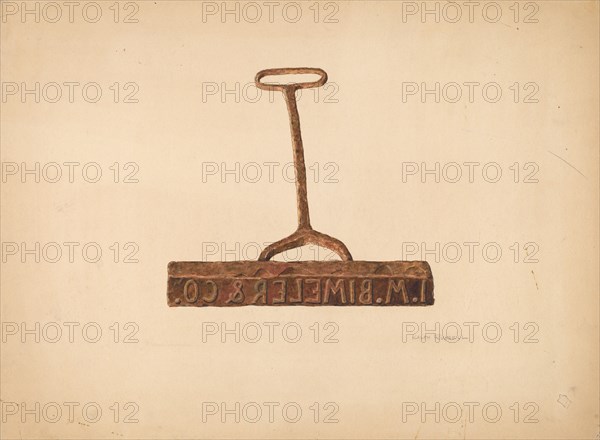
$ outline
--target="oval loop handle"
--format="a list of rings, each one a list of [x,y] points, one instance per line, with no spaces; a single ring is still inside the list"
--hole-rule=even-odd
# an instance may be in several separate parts
[[[259,89],[273,91],[283,91],[291,89],[294,90],[308,88],[313,88],[322,86],[326,83],[328,78],[326,72],[319,68],[313,68],[302,67],[298,68],[275,68],[262,70],[255,75],[255,84]],[[261,79],[267,76],[289,75],[290,74],[315,74],[321,76],[317,81],[286,84],[272,84],[261,82]]]

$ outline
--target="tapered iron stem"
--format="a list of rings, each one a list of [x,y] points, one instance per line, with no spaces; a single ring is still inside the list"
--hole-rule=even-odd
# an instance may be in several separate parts
[[[296,180],[297,207],[298,225],[298,230],[305,229],[311,229],[307,194],[306,171],[299,116],[295,94],[295,89],[291,88],[286,88],[284,94],[289,114],[291,135],[294,159],[294,165]]]

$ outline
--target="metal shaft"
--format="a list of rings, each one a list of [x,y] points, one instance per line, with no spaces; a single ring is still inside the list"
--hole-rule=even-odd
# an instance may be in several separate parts
[[[294,159],[294,163],[296,182],[298,226],[298,230],[311,229],[307,195],[306,172],[303,145],[301,134],[299,115],[297,105],[294,88],[290,87],[283,90],[289,114],[292,143]]]

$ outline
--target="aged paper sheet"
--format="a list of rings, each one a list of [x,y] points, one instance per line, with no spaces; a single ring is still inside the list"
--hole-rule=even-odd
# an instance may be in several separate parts
[[[599,3],[595,1],[256,1],[109,1],[0,1],[1,128],[1,438],[16,439],[599,439]],[[356,261],[428,261],[435,281],[435,304],[427,307],[168,307],[167,264],[171,261],[254,261],[268,245],[294,231],[297,219],[290,131],[283,96],[256,88],[253,77],[262,69],[311,66],[328,72],[326,85],[297,92],[312,226],[345,242]],[[337,259],[329,250],[310,245],[276,256],[277,261]]]

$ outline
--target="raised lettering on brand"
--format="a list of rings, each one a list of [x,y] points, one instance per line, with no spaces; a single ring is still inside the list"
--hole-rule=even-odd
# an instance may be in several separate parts
[[[172,305],[185,306],[229,306],[252,305],[319,305],[356,306],[372,305],[377,306],[422,305],[430,304],[432,299],[426,279],[382,276],[370,277],[320,277],[283,276],[272,278],[242,277],[226,277],[210,279],[182,277],[170,280],[169,300]]]

